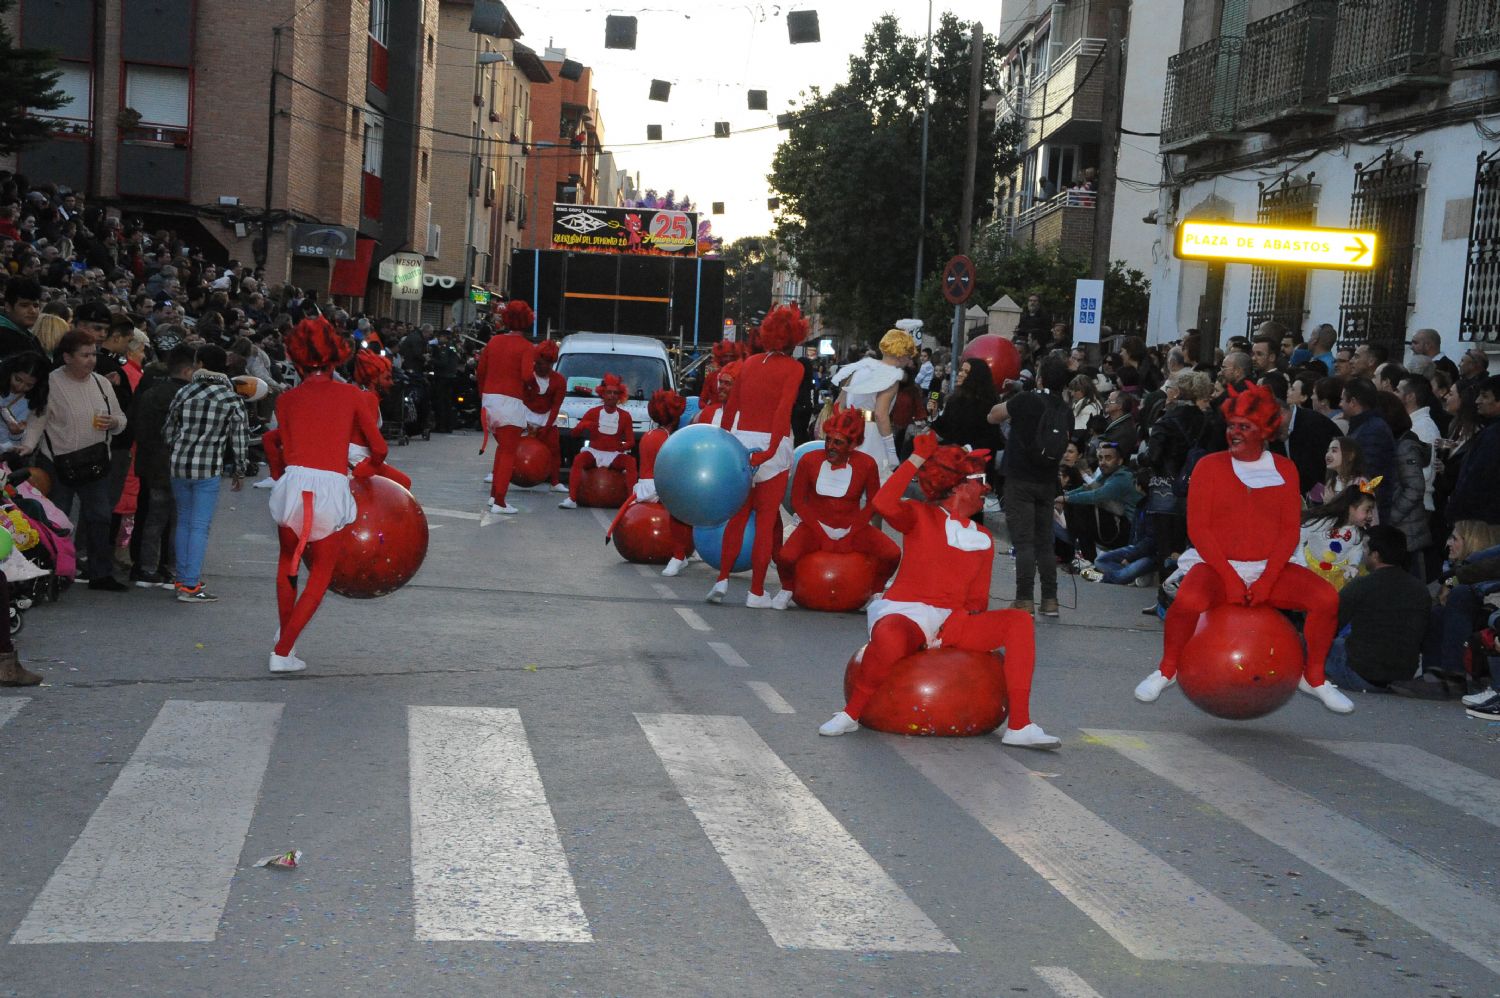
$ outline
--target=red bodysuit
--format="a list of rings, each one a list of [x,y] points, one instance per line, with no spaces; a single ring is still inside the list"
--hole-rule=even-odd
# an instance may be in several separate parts
[[[521,333],[510,332],[493,336],[482,351],[477,364],[476,379],[481,395],[482,416],[487,432],[495,435],[496,447],[492,468],[492,501],[497,506],[506,508],[506,497],[514,466],[515,451],[527,422],[527,408],[523,400],[527,383],[532,380],[534,372],[535,348]]]
[[[617,468],[626,474],[628,490],[633,491],[637,481],[637,464],[630,451],[635,441],[632,419],[628,411],[617,406],[611,414],[605,405],[599,405],[589,410],[571,432],[573,436],[588,436],[588,443],[575,458],[570,476],[569,497],[576,502],[584,472],[594,467]]]
[[[547,446],[552,457],[549,481],[554,485],[559,484],[561,460],[560,436],[556,423],[566,392],[566,379],[554,370],[545,375],[538,372],[524,386],[523,401],[527,410],[527,421],[532,433]],[[548,383],[545,391],[540,389],[538,383],[544,377]]]
[[[880,486],[878,467],[873,459],[860,451],[851,451],[844,469],[835,469],[829,463],[826,449],[802,455],[792,474],[792,510],[802,520],[777,553],[775,561],[783,590],[794,591],[796,564],[803,556],[814,551],[855,551],[867,555],[875,562],[877,589],[882,589],[901,560],[901,550],[888,536],[868,523],[875,512],[872,502]],[[836,495],[825,495],[820,489],[839,489]]]
[[[354,427],[349,450],[349,464],[351,468],[358,465],[364,459],[372,456],[373,451],[363,429],[364,421],[357,421]],[[377,468],[376,473],[400,485],[404,488],[410,489],[411,479],[404,473],[388,464],[383,463]],[[372,410],[377,427],[380,425],[379,405],[380,399],[377,391],[366,389],[361,392],[362,396],[361,403],[368,409]],[[381,438],[384,444],[383,432],[376,435]]]

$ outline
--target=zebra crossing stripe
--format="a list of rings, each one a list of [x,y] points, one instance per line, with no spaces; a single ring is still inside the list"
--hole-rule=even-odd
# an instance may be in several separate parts
[[[26,704],[30,702],[30,698],[22,697],[0,699],[0,727],[2,727],[23,708]]]
[[[780,947],[834,950],[956,952],[956,948],[742,718],[638,713],[637,719],[672,780],[775,943]]]
[[[1494,945],[1494,927],[1500,923],[1500,905],[1429,861],[1371,829],[1328,808],[1305,794],[1276,782],[1190,736],[1175,733],[1086,730],[1090,734],[1136,764],[1206,802],[1231,819],[1495,972],[1500,972],[1500,952]]]
[[[170,700],[165,703],[105,797],[14,933],[12,943],[113,942],[201,942],[214,940],[243,847],[282,712],[280,703],[193,702]]]
[[[939,739],[898,739],[892,744],[914,767],[1134,956],[1144,960],[1198,961],[1230,964],[1312,966],[1306,958],[1182,873],[1160,859],[997,747],[985,753],[982,765],[975,765],[971,747]]]
[[[761,681],[747,681],[747,685],[756,695],[773,713],[782,714],[796,714],[795,710],[769,683]]]
[[[1102,998],[1102,996],[1081,977],[1070,969],[1063,967],[1036,966],[1031,970],[1061,998]]]
[[[1413,746],[1389,743],[1314,740],[1313,744],[1373,770],[1422,794],[1495,826],[1500,826],[1500,782],[1463,766]]]
[[[590,942],[593,938],[574,886],[560,838],[520,716],[516,709],[408,706],[412,867],[414,876],[416,937],[423,940]]]

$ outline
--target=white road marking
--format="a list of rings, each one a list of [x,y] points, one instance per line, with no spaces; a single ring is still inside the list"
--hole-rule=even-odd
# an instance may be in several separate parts
[[[276,537],[265,533],[258,532],[256,533],[247,533],[240,535],[240,540],[250,542],[277,543]]]
[[[957,952],[956,948],[742,718],[656,714],[635,715],[666,770],[774,942],[780,947],[835,950]]]
[[[1307,795],[1269,779],[1247,765],[1214,750],[1193,737],[1173,733],[1088,730],[1089,734],[1144,768],[1223,812],[1226,816],[1492,970],[1500,973],[1500,951],[1494,947],[1493,928],[1500,923],[1500,905],[1424,858],[1371,829],[1328,808]]]
[[[708,645],[721,660],[729,666],[741,668],[749,668],[749,664],[733,647],[726,643],[709,641]]]
[[[668,600],[674,600],[678,599],[677,595],[670,587],[663,583],[652,583],[653,590],[663,599]]]
[[[426,506],[422,508],[428,517],[441,517],[476,521],[483,520],[483,514],[451,509]]]
[[[634,565],[637,573],[644,577],[650,579],[660,576],[660,568],[652,565],[639,563]]]
[[[796,714],[795,709],[768,683],[761,681],[748,681],[747,685],[757,696],[773,713],[784,714]]]
[[[1064,967],[1049,967],[1040,966],[1032,968],[1033,972],[1061,998],[1102,998],[1102,996],[1076,973]]]
[[[22,697],[0,699],[0,727],[2,727],[23,708],[26,704],[30,702],[30,698]]]
[[[595,507],[591,509],[592,514],[601,527],[607,532],[615,516],[603,509]]]
[[[1500,782],[1468,768],[1410,745],[1352,741],[1314,740],[1313,744],[1365,766],[1420,793],[1493,825],[1500,826]]]
[[[710,632],[714,629],[709,625],[691,608],[683,607],[674,607],[675,612],[693,629],[700,632]]]
[[[409,706],[411,843],[415,898],[416,938],[426,940],[500,940],[584,942],[593,941],[518,710],[497,708]]]
[[[1304,957],[1214,895],[997,747],[983,753],[981,762],[964,740],[905,738],[891,741],[904,758],[1066,898],[1138,959],[1261,965],[1311,965]]]
[[[203,942],[214,941],[247,834],[284,705],[275,703],[194,702],[170,700],[165,703],[105,797],[14,933],[12,943],[113,942]]]

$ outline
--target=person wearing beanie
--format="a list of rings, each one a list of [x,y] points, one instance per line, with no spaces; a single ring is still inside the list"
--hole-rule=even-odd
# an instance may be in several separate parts
[[[502,314],[505,332],[491,337],[479,357],[475,376],[481,396],[481,420],[486,436],[493,434],[496,444],[491,473],[491,497],[490,512],[511,515],[520,511],[506,502],[518,444],[528,424],[525,399],[526,384],[534,379],[535,349],[523,334],[533,326],[534,314],[525,301],[513,300],[508,302]]]
[[[910,333],[899,329],[891,329],[879,340],[880,358],[866,358],[838,369],[833,376],[833,383],[840,388],[837,405],[863,410],[876,432],[866,432],[860,450],[875,459],[883,482],[890,475],[898,463],[891,417],[891,411],[905,371],[912,363],[917,354],[917,344]]]

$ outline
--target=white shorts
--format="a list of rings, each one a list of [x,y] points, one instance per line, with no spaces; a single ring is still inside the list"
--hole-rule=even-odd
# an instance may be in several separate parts
[[[878,621],[886,616],[897,615],[905,617],[913,622],[922,630],[929,648],[940,647],[937,637],[940,630],[953,611],[919,602],[896,601],[879,599],[872,602],[867,609],[867,622],[871,633]]]
[[[598,467],[605,468],[611,467],[615,460],[620,456],[622,452],[598,450],[588,446],[586,446],[581,450],[592,455]]]
[[[777,450],[771,458],[754,470],[753,482],[759,484],[791,469],[793,461],[794,446],[790,436],[784,436]],[[752,453],[767,449],[771,441],[771,433],[736,429],[730,432]]]
[[[352,468],[371,456],[370,449],[362,445],[350,443],[348,451],[348,462],[351,468]]]
[[[1231,560],[1229,564],[1247,587],[1254,584],[1264,572],[1267,564],[1265,560],[1253,561],[1237,561]],[[1191,547],[1178,558],[1177,572],[1184,575],[1196,565],[1206,563],[1196,549]]]
[[[635,497],[638,502],[645,503],[658,502],[659,498],[653,479],[639,479],[635,489]]]
[[[483,394],[481,404],[487,416],[487,424],[492,430],[497,427],[508,426],[524,428],[527,424],[529,411],[521,399],[502,394]]]
[[[321,541],[356,520],[357,510],[347,475],[303,466],[289,466],[272,487],[269,504],[271,515],[276,522],[300,535],[303,521],[303,492],[313,493],[313,516],[311,533],[304,539],[309,542]]]
[[[542,427],[546,426],[551,416],[551,411],[537,413],[526,406],[525,413],[525,420],[527,425],[535,427]]]

